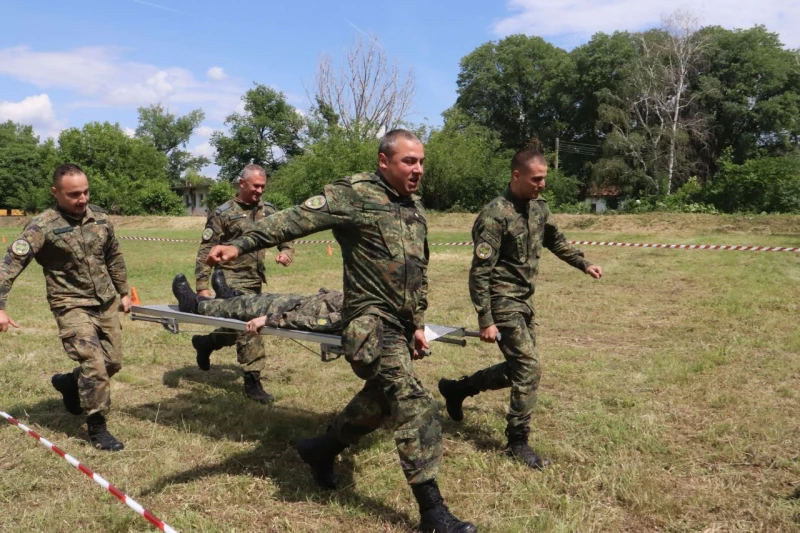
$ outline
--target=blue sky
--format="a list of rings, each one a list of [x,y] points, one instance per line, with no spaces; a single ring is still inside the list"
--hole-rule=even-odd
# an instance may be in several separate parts
[[[294,106],[305,112],[309,104],[305,87],[311,87],[319,58],[327,52],[336,60],[361,31],[377,36],[390,59],[414,73],[417,88],[411,121],[440,124],[442,112],[455,102],[459,59],[481,44],[514,33],[537,34],[566,49],[583,43],[596,31],[637,30],[658,25],[664,10],[682,7],[651,0],[489,0],[376,2],[356,1],[261,2],[250,0],[0,0],[0,119],[33,124],[40,136],[56,135],[62,129],[95,120],[117,122],[125,128],[136,128],[136,107],[161,102],[179,114],[202,107],[208,119],[189,145],[194,152],[209,155],[208,137],[236,107],[243,92],[255,81],[283,91]],[[780,33],[787,45],[800,48],[800,0],[699,0],[690,5],[704,24],[720,24],[727,27],[748,27],[759,22]]]

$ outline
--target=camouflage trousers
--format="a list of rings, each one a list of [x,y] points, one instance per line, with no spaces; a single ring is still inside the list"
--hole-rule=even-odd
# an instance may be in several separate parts
[[[102,305],[55,310],[54,313],[63,347],[69,357],[80,365],[73,370],[78,384],[81,405],[88,416],[97,413],[106,414],[110,409],[110,378],[122,368],[121,326],[117,314],[117,298]]]
[[[373,315],[363,315],[349,322],[342,335],[345,355],[356,373],[362,378],[367,377],[364,387],[335,418],[333,428],[339,441],[348,444],[355,444],[363,437],[382,427],[392,430],[402,469],[409,484],[417,484],[436,478],[442,456],[442,439],[439,406],[414,373],[411,356],[413,352],[413,331],[404,330]]]
[[[533,313],[512,312],[495,315],[495,323],[502,337],[498,344],[505,358],[505,362],[480,370],[467,378],[466,384],[481,391],[511,388],[509,409],[506,417],[508,429],[512,430],[529,426],[532,413],[536,404],[538,387],[541,375],[541,368],[535,348],[536,343]]]
[[[258,335],[252,335],[225,328],[218,328],[210,334],[211,340],[215,349],[236,345],[237,362],[243,367],[243,371],[247,372],[254,371],[261,371],[265,368],[266,356],[266,337]],[[233,287],[247,295],[260,295],[261,289]],[[224,302],[227,300],[209,300],[206,304],[217,301]]]

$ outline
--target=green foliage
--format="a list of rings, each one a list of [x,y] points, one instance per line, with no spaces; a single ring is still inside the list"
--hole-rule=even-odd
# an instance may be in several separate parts
[[[567,212],[563,210],[571,210],[580,209],[578,201],[578,197],[580,190],[580,184],[579,180],[571,176],[565,174],[560,170],[551,169],[548,170],[546,182],[546,187],[543,194],[548,201],[549,206],[555,211],[562,212]]]
[[[720,160],[720,170],[717,174],[707,193],[709,200],[720,210],[728,213],[737,211],[779,213],[800,213],[800,157],[767,157],[749,160],[741,164],[733,163],[730,149]]]
[[[244,166],[253,163],[275,171],[281,163],[281,157],[290,158],[300,152],[300,134],[304,121],[295,108],[287,102],[284,94],[261,84],[256,84],[242,98],[244,105],[244,114],[234,113],[227,117],[225,123],[229,127],[230,135],[218,131],[211,135],[211,143],[216,150],[215,163],[220,166],[220,177],[229,181],[238,176]]]
[[[443,128],[432,132],[426,145],[425,174],[422,181],[421,194],[427,208],[445,211],[477,211],[504,190],[509,180],[512,152],[503,149],[497,134],[491,130],[475,123],[463,112],[455,108],[445,113],[445,124]]]
[[[180,197],[165,183],[153,182],[149,182],[146,186],[139,191],[138,196],[139,205],[143,214],[154,214],[178,216],[185,215],[185,210]]]
[[[167,156],[160,152],[149,140],[128,137],[118,124],[92,122],[85,125],[81,129],[73,128],[62,131],[59,137],[59,160],[75,163],[83,168],[89,179],[92,198],[92,202],[101,205],[111,213],[125,215],[136,215],[150,212],[158,203],[150,204],[147,208],[142,204],[144,190],[157,185],[168,186],[167,169]],[[169,210],[171,205],[167,202],[163,204]]]
[[[209,212],[231,199],[235,194],[234,188],[230,182],[223,180],[221,180],[216,182],[211,186],[204,203]]]
[[[279,192],[267,192],[262,196],[263,201],[268,202],[274,205],[278,210],[282,210],[291,207],[296,204],[292,202],[290,198],[284,194]]]
[[[307,147],[303,153],[295,157],[273,174],[270,186],[271,194],[280,193],[290,200],[290,205],[299,204],[307,198],[321,193],[324,186],[346,176],[361,172],[374,172],[377,167],[378,139],[362,140],[356,137],[347,135],[342,129],[332,128],[318,140]]]
[[[181,148],[185,148],[191,136],[204,119],[206,114],[200,109],[194,110],[183,116],[177,116],[171,113],[160,104],[155,104],[148,107],[138,107],[139,125],[136,130],[136,136],[149,141],[162,153],[166,155],[169,161],[167,172],[170,185],[175,186],[182,184],[182,175],[189,170],[197,172],[211,162],[203,156],[196,157]]]
[[[31,126],[17,124],[11,121],[0,123],[0,192],[0,207],[19,208],[31,213],[40,211],[53,203],[49,190],[56,159],[54,144],[50,139],[41,145]]]

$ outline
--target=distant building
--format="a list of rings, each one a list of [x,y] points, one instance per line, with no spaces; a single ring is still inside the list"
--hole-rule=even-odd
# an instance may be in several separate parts
[[[209,184],[201,184],[195,185],[187,184],[181,186],[173,187],[173,190],[182,198],[186,211],[187,215],[194,216],[207,216],[207,210],[204,204],[208,195],[211,185]]]
[[[593,184],[587,192],[585,202],[590,208],[590,212],[595,213],[602,213],[609,209],[617,209],[619,206],[619,199],[621,192],[620,188],[615,186],[610,186],[600,187]]]
[[[16,208],[12,208],[0,207],[0,217],[21,217],[26,215],[25,211]]]

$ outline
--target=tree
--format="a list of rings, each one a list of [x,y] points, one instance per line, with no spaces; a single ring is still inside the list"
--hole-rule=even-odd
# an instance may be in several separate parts
[[[696,106],[696,95],[690,91],[690,78],[697,69],[706,41],[696,30],[697,19],[680,12],[665,20],[663,30],[653,30],[640,34],[637,38],[639,53],[628,66],[627,82],[615,91],[608,89],[601,91],[601,104],[598,110],[600,120],[610,128],[605,145],[606,152],[617,160],[601,162],[596,169],[610,173],[625,174],[622,164],[631,165],[634,174],[642,178],[646,184],[645,192],[671,194],[680,149],[688,144],[691,135],[700,140],[704,135],[704,121]]]
[[[215,163],[220,166],[220,176],[230,181],[237,176],[245,165],[253,163],[275,171],[283,160],[300,153],[300,133],[304,121],[295,108],[286,102],[285,95],[262,84],[256,84],[242,98],[244,105],[244,113],[234,113],[227,117],[225,123],[230,128],[229,136],[219,131],[212,134],[211,143],[216,150]]]
[[[323,57],[318,66],[315,78],[314,97],[320,109],[326,112],[329,118],[336,117],[346,132],[361,139],[375,138],[386,132],[399,126],[410,112],[415,90],[415,82],[411,71],[402,76],[397,65],[390,65],[385,51],[376,38],[370,38],[368,43],[359,36],[345,53],[345,63],[340,69],[335,66],[330,56]]]
[[[206,117],[201,109],[194,110],[183,116],[177,116],[171,113],[160,104],[155,104],[148,107],[138,107],[139,125],[136,130],[136,137],[149,140],[159,151],[167,156],[169,162],[167,172],[170,185],[175,186],[180,184],[184,172],[190,169],[198,171],[211,162],[203,156],[196,157],[181,148],[185,148],[193,133]]]
[[[144,211],[141,202],[140,191],[153,182],[168,185],[167,170],[167,157],[150,142],[139,138],[129,138],[118,124],[92,122],[84,125],[81,129],[73,128],[62,131],[58,139],[60,160],[75,163],[83,168],[90,182],[93,202],[100,204],[112,213],[128,215],[140,214]]]
[[[538,37],[529,37],[522,35],[513,35],[498,42],[489,42],[480,46],[461,60],[457,84],[458,97],[455,105],[476,123],[497,132],[504,147],[511,149],[520,149],[531,137],[537,137],[547,146],[552,146],[556,137],[568,128],[567,116],[564,111],[564,95],[562,90],[564,81],[574,70],[574,65],[567,53]]]
[[[728,30],[718,27],[706,27],[701,32],[710,40],[705,52],[705,69],[694,78],[693,88],[699,93],[699,103],[709,117],[711,135],[702,153],[702,162],[709,175],[715,173],[717,159],[728,146],[732,148],[731,158],[734,162],[740,163],[760,155],[777,156],[795,151],[800,137],[800,65],[797,52],[784,49],[777,34],[769,32],[763,25],[743,30]]]
[[[2,196],[0,207],[20,208],[28,212],[41,211],[53,202],[48,190],[52,173],[55,167],[55,146],[51,139],[41,145],[31,126],[18,124],[11,121],[0,123],[0,189]]]

